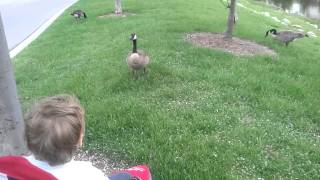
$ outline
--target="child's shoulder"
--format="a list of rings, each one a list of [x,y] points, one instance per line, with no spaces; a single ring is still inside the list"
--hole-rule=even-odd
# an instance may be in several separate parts
[[[100,170],[92,165],[92,163],[88,161],[79,161],[71,160],[71,161],[65,164],[64,163],[64,168],[67,173],[68,171],[68,175],[70,175],[67,179],[99,179],[103,179],[105,180],[106,178],[101,170]]]
[[[97,180],[101,179],[105,180],[107,179],[104,175],[102,171],[92,165],[92,163],[88,161],[79,161],[71,160],[71,161],[64,164],[55,166],[51,166],[47,163],[42,161],[37,160],[33,155],[29,156],[24,157],[30,162],[36,166],[48,172],[53,175],[58,179],[75,179],[79,180],[86,179],[97,179]]]

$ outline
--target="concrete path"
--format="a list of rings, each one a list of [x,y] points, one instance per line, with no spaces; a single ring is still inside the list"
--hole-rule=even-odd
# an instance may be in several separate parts
[[[32,34],[46,22],[64,8],[68,7],[72,4],[78,0],[0,0],[0,10],[2,17],[4,25],[9,48],[9,51],[13,49],[27,38]]]

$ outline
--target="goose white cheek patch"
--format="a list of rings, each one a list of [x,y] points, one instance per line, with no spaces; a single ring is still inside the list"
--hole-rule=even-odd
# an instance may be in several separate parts
[[[134,38],[132,39],[136,40],[137,39],[137,35],[134,35]]]

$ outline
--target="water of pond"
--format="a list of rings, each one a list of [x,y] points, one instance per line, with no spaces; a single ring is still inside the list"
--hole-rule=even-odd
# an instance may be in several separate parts
[[[278,7],[282,9],[287,12],[294,14],[301,15],[305,16],[309,18],[320,20],[320,0],[258,0],[260,1],[264,1],[268,4],[270,4]]]

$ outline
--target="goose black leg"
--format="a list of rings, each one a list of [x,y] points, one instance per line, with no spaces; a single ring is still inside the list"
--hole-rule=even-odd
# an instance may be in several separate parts
[[[137,72],[134,71],[136,70],[132,70],[132,76],[134,80],[137,80],[138,75],[137,77]]]

